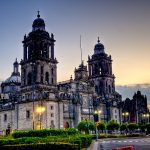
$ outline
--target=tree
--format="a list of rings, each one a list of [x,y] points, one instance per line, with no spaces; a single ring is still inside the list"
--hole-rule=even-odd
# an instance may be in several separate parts
[[[102,133],[103,133],[106,128],[106,127],[105,123],[101,121],[102,122],[98,122],[97,124],[97,128],[99,132],[101,129]]]
[[[95,124],[92,122],[86,119],[84,120],[83,120],[79,123],[77,127],[79,131],[82,131],[86,133],[87,134],[89,134],[89,131],[91,131],[95,130]]]
[[[138,129],[138,125],[135,123],[129,123],[127,126],[128,130],[132,133],[135,129]]]
[[[112,131],[120,129],[119,128],[119,124],[113,120],[110,120],[106,126],[108,130]]]

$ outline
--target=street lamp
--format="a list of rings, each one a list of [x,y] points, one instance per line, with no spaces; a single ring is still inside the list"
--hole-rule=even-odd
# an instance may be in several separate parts
[[[95,117],[96,116],[94,120],[96,124],[96,142],[98,139],[98,135],[97,122],[100,121],[100,114],[103,112],[100,110],[95,110],[94,113]]]
[[[41,127],[42,121],[42,114],[45,110],[45,107],[43,106],[38,106],[36,109],[36,111],[39,115],[40,127],[40,131],[42,127],[42,125]]]
[[[147,112],[147,114],[143,114],[143,118],[147,118],[148,120],[148,124],[149,122],[149,116],[150,116]]]
[[[127,121],[126,117],[127,119],[128,117],[128,122],[130,122],[130,120],[129,116],[130,118],[129,112],[123,112],[122,115],[124,117],[123,121],[125,122]]]

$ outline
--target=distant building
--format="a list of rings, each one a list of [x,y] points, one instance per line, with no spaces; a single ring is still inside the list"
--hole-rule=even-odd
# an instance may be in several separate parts
[[[140,91],[136,91],[138,92],[134,94],[132,99],[131,100],[128,98],[124,101],[122,101],[122,115],[123,113],[122,120],[124,122],[128,122],[141,123],[145,123],[149,121],[149,112],[147,104],[147,97],[143,95],[142,95]]]
[[[48,128],[61,128],[76,127],[79,122],[84,119],[88,119],[94,122],[94,110],[101,110],[99,114],[95,114],[98,116],[98,121],[102,120],[106,122],[112,119],[117,122],[121,122],[121,111],[120,109],[121,95],[115,91],[115,77],[112,73],[112,61],[111,56],[109,56],[105,53],[103,44],[100,43],[99,39],[94,48],[94,54],[88,58],[88,70],[82,61],[78,68],[75,68],[74,75],[74,80],[72,77],[68,80],[63,82],[57,82],[57,65],[58,61],[55,57],[54,50],[55,41],[53,33],[49,34],[45,29],[45,23],[38,13],[37,18],[33,21],[32,30],[29,34],[24,36],[23,45],[23,58],[20,63],[21,67],[21,82],[20,79],[20,74],[18,71],[18,64],[17,59],[14,64],[14,71],[11,76],[11,77],[1,84],[2,90],[1,95],[8,94],[7,98],[1,97],[0,104],[0,130],[5,130],[8,126],[15,130],[37,129]]]

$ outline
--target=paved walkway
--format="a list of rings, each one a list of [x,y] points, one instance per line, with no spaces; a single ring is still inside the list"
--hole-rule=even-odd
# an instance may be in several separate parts
[[[90,147],[87,148],[87,150],[99,150],[99,145],[100,145],[99,141],[97,141],[93,140],[92,145],[91,143]]]

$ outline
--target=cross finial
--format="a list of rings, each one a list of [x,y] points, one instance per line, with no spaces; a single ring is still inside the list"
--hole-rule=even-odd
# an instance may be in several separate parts
[[[39,10],[37,11],[38,13],[37,17],[40,18],[40,13],[39,15],[40,11]]]
[[[98,36],[98,41],[96,42],[100,43],[99,37]]]

